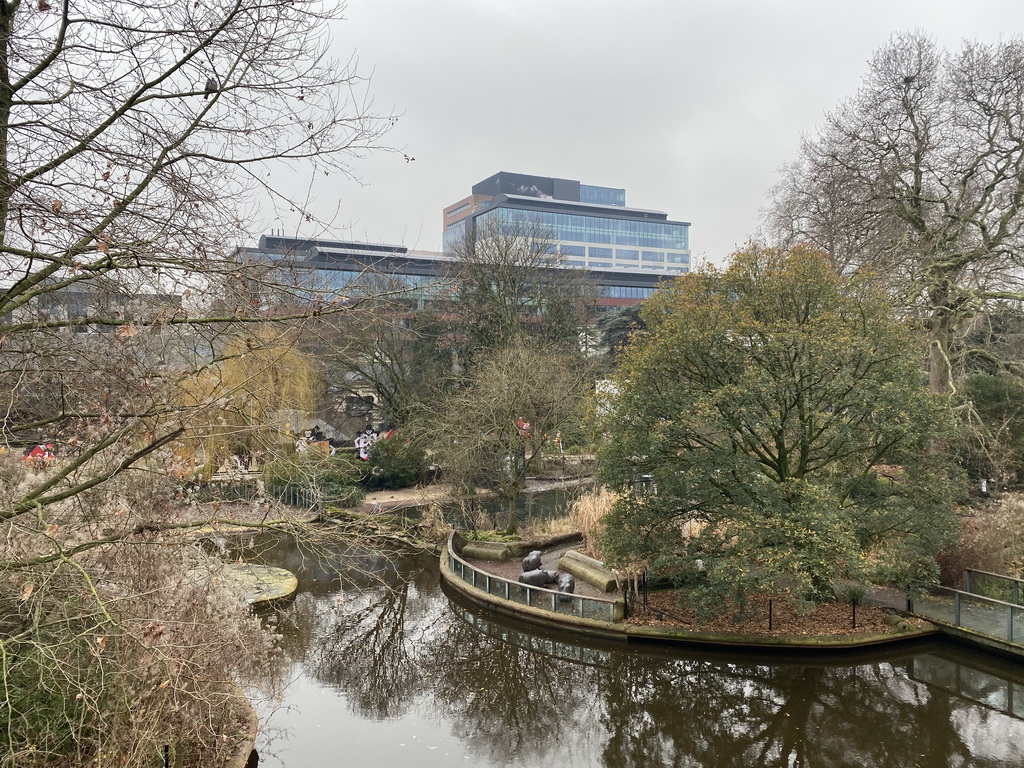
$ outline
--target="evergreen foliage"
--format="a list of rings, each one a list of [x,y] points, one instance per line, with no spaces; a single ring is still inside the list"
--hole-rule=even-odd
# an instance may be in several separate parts
[[[903,586],[935,575],[934,554],[953,536],[952,475],[943,452],[932,449],[949,435],[950,415],[945,401],[928,393],[920,367],[920,349],[885,297],[867,281],[840,278],[824,254],[800,247],[788,252],[749,247],[722,273],[710,268],[678,279],[643,305],[642,316],[650,331],[628,348],[599,409],[599,468],[602,479],[621,494],[607,522],[605,545],[620,566],[642,562],[690,587],[696,604],[713,608],[761,587],[788,589],[800,599],[829,599],[837,577],[864,578]],[[656,485],[656,493],[642,488],[645,475]]]

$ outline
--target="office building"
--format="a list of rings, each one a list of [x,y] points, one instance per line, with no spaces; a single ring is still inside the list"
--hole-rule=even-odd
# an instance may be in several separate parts
[[[626,207],[625,189],[586,185],[574,180],[519,174],[502,171],[474,185],[469,196],[443,209],[443,246],[446,253],[456,250],[457,244],[469,234],[506,222],[521,222],[536,226],[550,236],[565,266],[609,273],[649,272],[667,276],[690,271],[689,222],[669,220],[666,212]]]
[[[405,290],[404,299],[411,309],[422,308],[436,296],[436,283],[444,280],[453,263],[452,254],[407,249],[403,246],[362,243],[321,239],[300,239],[277,234],[262,235],[257,247],[239,248],[235,257],[246,263],[263,263],[278,270],[280,283],[294,285],[298,294],[305,290],[320,296],[358,297],[363,291],[371,293],[380,288],[380,280],[385,278],[392,283],[387,288]],[[597,289],[596,311],[603,311],[634,304],[649,297],[658,284],[670,276],[664,271],[618,270],[595,267],[589,270],[589,278]],[[451,297],[450,291],[445,291],[445,298]]]

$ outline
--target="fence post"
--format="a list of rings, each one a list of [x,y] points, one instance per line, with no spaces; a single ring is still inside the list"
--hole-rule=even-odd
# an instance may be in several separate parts
[[[1013,595],[1014,599],[1013,601],[1016,605],[1020,605],[1020,582],[1016,580],[1013,583]]]
[[[961,594],[957,591],[954,596],[954,622],[956,626],[961,626]]]
[[[964,575],[965,589],[966,592],[973,593],[973,572],[969,569],[965,569]]]

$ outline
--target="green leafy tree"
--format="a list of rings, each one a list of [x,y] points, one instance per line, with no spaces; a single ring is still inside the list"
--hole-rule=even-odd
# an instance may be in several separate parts
[[[946,433],[950,420],[945,402],[927,393],[920,368],[920,349],[885,297],[866,282],[840,278],[824,253],[800,248],[785,252],[749,247],[721,274],[712,268],[679,279],[648,301],[641,312],[650,332],[627,349],[610,393],[601,404],[599,469],[604,481],[623,493],[607,523],[607,545],[617,562],[642,561],[692,587],[695,601],[706,606],[763,587],[790,589],[797,598],[827,599],[837,577],[870,578],[900,586],[935,573],[934,555],[952,535],[951,480],[942,456],[928,448]],[[636,490],[640,476],[650,476],[658,492]],[[886,470],[894,482],[879,478],[879,465],[897,465]]]

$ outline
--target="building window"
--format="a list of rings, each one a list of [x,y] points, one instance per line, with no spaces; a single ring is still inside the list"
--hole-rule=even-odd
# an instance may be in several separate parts
[[[689,255],[682,253],[677,253],[669,252],[667,255],[667,261],[671,263],[689,264]]]
[[[560,245],[560,253],[564,256],[568,256],[578,258],[583,258],[586,250],[584,246],[570,245]]]
[[[628,260],[635,261],[639,259],[639,251],[626,249],[616,249],[616,260]]]
[[[642,260],[650,262],[665,262],[665,255],[663,252],[655,251],[645,251],[642,252]]]

